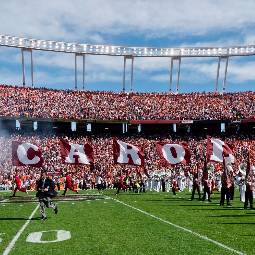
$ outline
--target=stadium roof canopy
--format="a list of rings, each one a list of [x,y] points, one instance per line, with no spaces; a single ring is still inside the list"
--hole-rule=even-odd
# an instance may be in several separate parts
[[[124,58],[123,78],[122,85],[122,90],[126,92],[126,62],[131,60],[130,83],[130,91],[134,91],[133,84],[133,79],[134,59],[138,57],[168,57],[170,61],[169,90],[171,92],[179,93],[180,89],[179,83],[180,79],[181,59],[185,57],[218,57],[218,62],[215,86],[215,92],[219,91],[223,93],[225,91],[229,57],[242,56],[248,56],[255,55],[255,45],[250,45],[226,47],[191,47],[167,48],[145,47],[131,47],[111,45],[104,45],[84,44],[36,39],[31,39],[6,35],[0,35],[0,46],[12,47],[21,49],[22,59],[22,67],[23,87],[26,83],[24,57],[24,51],[29,51],[31,55],[30,62],[31,60],[31,81],[32,87],[34,86],[33,79],[33,50],[50,51],[64,53],[73,53],[75,57],[74,73],[75,79],[74,89],[78,89],[77,74],[77,57],[83,57],[82,68],[82,89],[85,90],[85,55],[97,55],[120,56]],[[224,68],[224,74],[222,78],[222,85],[219,84],[220,72],[220,68]],[[174,64],[177,63],[177,75],[173,76]],[[175,82],[176,84],[174,88],[173,81],[173,77],[177,77]]]
[[[0,35],[0,45],[10,47],[30,49],[37,50],[50,51],[71,53],[82,54],[105,55],[116,56],[122,56],[145,57],[210,57],[233,56],[244,56],[255,55],[255,45],[234,46],[228,47],[191,47],[169,48],[141,47],[131,47],[111,45],[104,45],[84,44],[65,42],[60,42],[48,40],[35,39],[31,39],[12,36],[6,35]]]

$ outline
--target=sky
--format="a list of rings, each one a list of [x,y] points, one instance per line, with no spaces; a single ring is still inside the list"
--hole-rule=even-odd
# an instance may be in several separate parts
[[[10,0],[1,2],[0,15],[0,34],[39,39],[95,44],[154,47],[212,46],[219,46],[248,45],[255,44],[255,0],[249,0],[210,0],[146,0],[59,0],[31,1]],[[34,87],[47,87],[57,89],[74,89],[74,54],[34,51]],[[101,56],[86,55],[86,66],[85,89],[92,90],[122,91],[123,66],[123,57]],[[141,92],[167,92],[169,88],[169,74],[170,58],[134,58],[134,90]],[[183,58],[181,65],[180,92],[208,91],[214,91],[215,87],[217,64],[218,58]],[[255,56],[247,57],[231,57],[229,61],[226,91],[240,91],[255,90]],[[0,83],[14,85],[22,85],[21,58],[20,49],[0,47]],[[25,54],[27,81],[28,87],[31,82],[29,74],[30,70],[29,53]],[[78,89],[82,89],[82,61],[80,57],[78,63],[79,68]],[[129,77],[130,65],[128,61],[127,72],[127,91],[129,88]],[[220,73],[220,86],[222,85],[223,73]],[[174,74],[174,84],[177,78]]]

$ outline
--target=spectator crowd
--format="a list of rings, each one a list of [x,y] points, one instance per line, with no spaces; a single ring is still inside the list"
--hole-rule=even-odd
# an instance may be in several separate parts
[[[35,88],[0,85],[0,116],[11,117],[16,117],[25,116],[33,118],[76,119],[118,120],[216,120],[220,120],[224,119],[233,120],[245,119],[254,117],[255,107],[255,92],[249,92],[227,93],[222,94],[216,93],[195,93],[183,94],[161,93],[129,93],[97,92],[66,90],[57,90],[42,88]]]

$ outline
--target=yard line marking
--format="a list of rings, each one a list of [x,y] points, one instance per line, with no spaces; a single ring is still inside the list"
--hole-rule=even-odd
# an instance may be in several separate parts
[[[31,214],[28,219],[17,233],[11,241],[3,253],[3,255],[8,255],[11,251],[13,248],[15,244],[19,238],[30,222],[32,218],[38,209],[39,207],[39,203]]]
[[[5,199],[1,201],[0,202],[1,203],[5,203],[9,201],[9,199]]]
[[[202,239],[212,243],[236,254],[243,255],[245,255],[245,253],[236,250],[223,244],[219,242],[209,238],[206,236],[200,234],[191,230],[173,223],[156,216],[140,209],[132,206],[121,201],[113,198],[111,198],[115,201],[126,206],[144,214],[153,218],[159,221],[163,222],[176,228],[192,234]]]

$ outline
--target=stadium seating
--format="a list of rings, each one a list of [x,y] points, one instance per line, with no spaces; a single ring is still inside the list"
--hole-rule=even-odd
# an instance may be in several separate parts
[[[95,92],[64,90],[57,90],[42,88],[35,89],[26,87],[0,85],[0,117],[24,117],[51,119],[76,119],[81,120],[85,119],[108,120],[236,120],[253,118],[255,110],[254,100],[255,92],[226,93],[222,95],[214,93],[194,93],[177,95],[168,93],[129,93]],[[25,136],[14,134],[9,137],[0,137],[0,181],[1,189],[11,186],[14,170],[11,160],[11,141],[15,140],[28,141],[39,145],[44,153],[45,163],[44,168],[48,171],[56,172],[71,171],[76,173],[77,179],[81,180],[85,174],[87,179],[92,179],[95,174],[101,173],[106,178],[114,179],[121,171],[141,172],[145,170],[129,166],[114,165],[112,155],[112,136],[98,135],[90,137],[82,136],[78,138],[68,138],[71,143],[83,143],[88,140],[92,143],[95,154],[95,165],[93,171],[87,166],[62,165],[59,150],[59,136],[49,136],[48,134]],[[182,136],[156,135],[148,137],[141,135],[122,137],[123,140],[143,148],[145,152],[145,169],[150,174],[169,172],[171,168],[162,166],[159,157],[155,151],[155,142],[161,140],[172,142],[184,141],[188,142],[192,153],[191,164],[178,167],[177,171],[182,170],[190,173],[198,163],[202,168],[203,161],[202,154],[197,151],[202,151],[206,141],[206,137],[188,135],[190,137]],[[246,161],[243,155],[243,148],[248,145],[255,146],[254,135],[242,136],[241,134],[224,139],[229,143],[233,145],[236,158],[235,171]],[[37,179],[41,169],[22,167],[23,176],[28,176],[29,181]],[[216,171],[223,167],[219,164],[213,164]]]
[[[255,99],[255,92],[226,93],[222,95],[217,93],[201,93],[179,94],[178,95],[167,93],[128,93],[94,92],[66,90],[57,90],[42,88],[35,89],[26,87],[0,85],[0,116],[9,117],[17,117],[24,116],[33,118],[76,119],[117,120],[236,120],[254,118],[255,107],[254,103]]]

